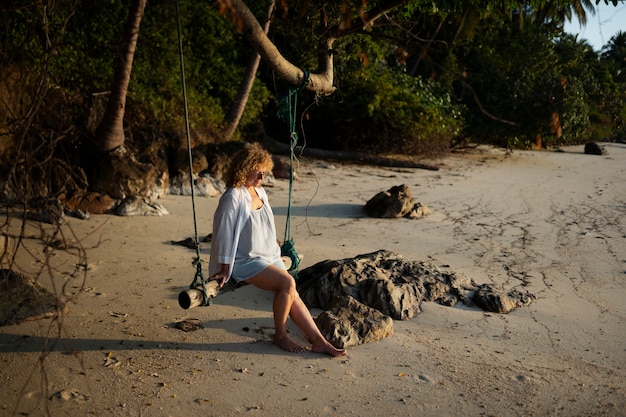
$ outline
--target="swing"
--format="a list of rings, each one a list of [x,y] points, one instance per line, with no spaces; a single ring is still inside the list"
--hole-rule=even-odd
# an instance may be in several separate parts
[[[297,95],[299,91],[307,86],[310,80],[310,72],[304,71],[305,78],[303,84],[298,87],[290,86],[287,92],[280,100],[278,110],[278,117],[288,123],[290,135],[290,157],[289,194],[286,221],[284,240],[281,246],[281,255],[289,258],[291,262],[288,268],[288,272],[292,274],[295,279],[299,279],[297,273],[301,258],[297,252],[290,231],[291,207],[293,188],[294,169],[293,167],[295,148],[298,142],[298,137],[295,125],[297,110]]]
[[[176,0],[176,11],[179,45],[180,65],[185,118],[191,194],[194,229],[194,243],[196,255],[192,263],[196,268],[195,275],[189,289],[181,292],[178,297],[179,304],[184,310],[197,306],[209,306],[220,290],[218,281],[208,281],[204,277],[199,245],[197,220],[195,202],[195,193],[193,181],[193,161],[190,136],[187,95],[186,88],[179,8],[179,4]],[[290,233],[291,204],[293,188],[293,167],[294,153],[298,138],[295,128],[295,124],[297,108],[297,92],[309,83],[310,75],[308,71],[304,71],[306,79],[301,87],[290,87],[287,94],[280,100],[279,111],[279,117],[287,121],[289,125],[291,138],[289,196],[284,240],[281,246],[281,256],[287,256],[291,262],[288,268],[288,272],[297,279],[297,273],[301,258],[297,252]]]
[[[176,11],[178,34],[181,77],[184,106],[184,112],[186,127],[186,133],[189,167],[189,176],[194,226],[194,244],[196,252],[196,256],[192,263],[196,268],[196,272],[192,283],[189,290],[181,292],[178,298],[179,304],[184,310],[198,305],[207,306],[211,304],[212,298],[216,295],[219,290],[219,284],[215,281],[207,282],[204,276],[202,263],[200,255],[200,251],[195,201],[195,192],[193,180],[193,163],[189,125],[188,106],[185,77],[180,19],[179,6],[179,2],[176,0]]]

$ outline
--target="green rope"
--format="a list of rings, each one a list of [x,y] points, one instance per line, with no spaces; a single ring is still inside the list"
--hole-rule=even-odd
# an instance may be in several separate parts
[[[183,94],[187,141],[187,145],[189,164],[189,175],[191,194],[194,228],[194,244],[196,252],[196,256],[192,263],[196,268],[196,272],[190,288],[202,287],[203,302],[202,305],[207,306],[211,304],[211,297],[207,295],[206,281],[203,274],[203,269],[200,254],[200,250],[195,201],[195,194],[193,176],[193,163],[189,123],[188,108],[188,104],[185,77],[183,51],[180,19],[179,6],[178,0],[176,2],[176,12],[178,33],[180,60],[180,65],[182,84],[182,90]]]
[[[292,262],[289,271],[294,273],[295,278],[298,278],[297,273],[300,261],[300,258],[295,248],[291,235],[290,227],[291,225],[291,206],[293,190],[294,169],[293,168],[295,148],[298,142],[298,136],[296,131],[297,109],[297,102],[298,92],[307,86],[310,81],[310,72],[304,71],[304,80],[302,86],[290,86],[287,92],[280,100],[278,110],[278,117],[287,122],[290,134],[290,165],[289,188],[289,194],[286,221],[284,240],[281,249],[281,255],[289,257]]]

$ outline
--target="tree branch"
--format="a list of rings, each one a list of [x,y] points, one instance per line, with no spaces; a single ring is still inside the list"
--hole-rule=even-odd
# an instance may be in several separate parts
[[[324,36],[319,37],[318,69],[311,73],[306,89],[322,95],[332,94],[335,90],[333,83],[334,76],[333,55],[332,47],[335,40],[356,33],[362,32],[372,27],[378,19],[394,8],[406,4],[409,0],[383,0],[368,12],[361,13],[359,17],[354,19],[349,25],[336,25],[331,27]],[[246,5],[243,0],[220,0],[221,12],[228,11],[232,20],[247,38],[253,47],[276,74],[280,78],[292,85],[299,86],[304,85],[306,79],[305,72],[286,59],[268,37],[256,18]]]

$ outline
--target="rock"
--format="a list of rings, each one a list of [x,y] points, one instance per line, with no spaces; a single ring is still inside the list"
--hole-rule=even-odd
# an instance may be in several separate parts
[[[597,155],[603,155],[607,152],[595,142],[587,142],[585,145],[584,149],[584,153],[586,154]]]
[[[143,162],[122,147],[101,157],[100,162],[93,176],[95,179],[91,185],[93,189],[103,194],[108,195],[117,200],[121,200],[130,195],[135,195],[145,198],[150,202],[169,193],[169,171],[164,161],[156,158],[148,162]]]
[[[466,277],[442,271],[430,263],[407,261],[397,254],[384,250],[379,251],[342,260],[324,261],[299,271],[298,290],[302,299],[309,307],[328,308],[336,297],[348,296],[395,319],[402,320],[410,319],[420,311],[421,301],[435,301],[448,306],[453,306],[460,302],[466,305],[471,305],[471,295],[476,289],[476,285]]]
[[[184,332],[189,332],[199,330],[204,328],[200,320],[195,318],[190,318],[192,319],[186,319],[179,321],[176,322],[174,326],[175,328],[180,330]]]
[[[500,289],[495,288],[490,284],[484,284],[479,286],[472,298],[473,301],[477,306],[486,311],[506,314],[516,308],[529,305],[535,298],[535,296],[529,293],[524,293],[516,290],[512,290],[507,293]]]
[[[114,213],[119,216],[157,216],[168,215],[169,213],[163,206],[157,203],[150,203],[138,196],[134,195],[130,195],[121,201],[119,205],[115,208]]]
[[[207,144],[202,146],[200,150],[204,153],[208,163],[207,171],[213,178],[224,179],[232,158],[238,151],[247,146],[246,142],[240,141],[227,141],[229,142]]]
[[[194,176],[194,192],[195,196],[206,197],[214,197],[219,195],[226,190],[226,185],[222,180],[212,177],[209,173],[204,173],[199,176]],[[191,195],[191,190],[188,172],[180,172],[170,179],[170,187],[169,185],[170,194],[175,195]]]
[[[16,324],[29,319],[37,319],[51,317],[60,314],[66,314],[68,310],[66,305],[59,300],[56,296],[48,291],[35,281],[23,275],[8,269],[0,269],[0,326]]]
[[[506,292],[493,288],[490,284],[477,285],[469,278],[453,272],[445,272],[430,263],[404,260],[400,255],[383,249],[375,252],[341,260],[323,261],[299,271],[297,283],[300,296],[307,306],[320,308],[325,310],[333,308],[336,298],[349,297],[394,319],[401,320],[409,319],[421,311],[420,306],[423,301],[432,301],[447,306],[454,306],[460,303],[467,306],[475,305],[489,312],[507,313],[518,307],[529,305],[535,298],[532,294],[513,290]]]
[[[272,155],[274,166],[272,172],[274,178],[289,179],[291,170],[290,165],[290,159],[287,157],[275,155]],[[296,168],[294,165],[293,170],[293,180],[295,181],[299,180],[299,176]]]
[[[337,348],[344,348],[370,342],[377,341],[392,335],[394,330],[392,318],[359,302],[349,295],[335,299],[329,310],[323,312],[314,320],[324,336]]]
[[[91,192],[84,194],[78,194],[68,199],[64,196],[58,197],[66,210],[76,211],[80,211],[93,214],[105,214],[110,213],[115,206],[116,202],[114,199],[107,195],[95,192]]]
[[[34,221],[56,225],[61,223],[66,220],[63,206],[59,200],[55,198],[36,198],[28,201],[28,207],[25,214],[26,218]]]
[[[405,185],[399,185],[377,194],[366,203],[364,209],[368,216],[379,218],[419,218],[432,213],[427,207],[416,201],[412,198],[410,189]]]
[[[181,173],[182,172],[189,174],[189,152],[187,148],[176,150],[172,163],[172,171]],[[209,166],[206,155],[204,153],[200,148],[193,148],[191,152],[192,156],[192,172],[196,175],[203,171],[207,170]]]

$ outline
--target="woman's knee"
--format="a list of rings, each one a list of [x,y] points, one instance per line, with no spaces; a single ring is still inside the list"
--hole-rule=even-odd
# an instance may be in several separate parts
[[[281,272],[280,284],[278,289],[279,291],[283,291],[293,295],[293,294],[297,294],[296,287],[295,279],[289,274],[286,272],[282,273]]]

